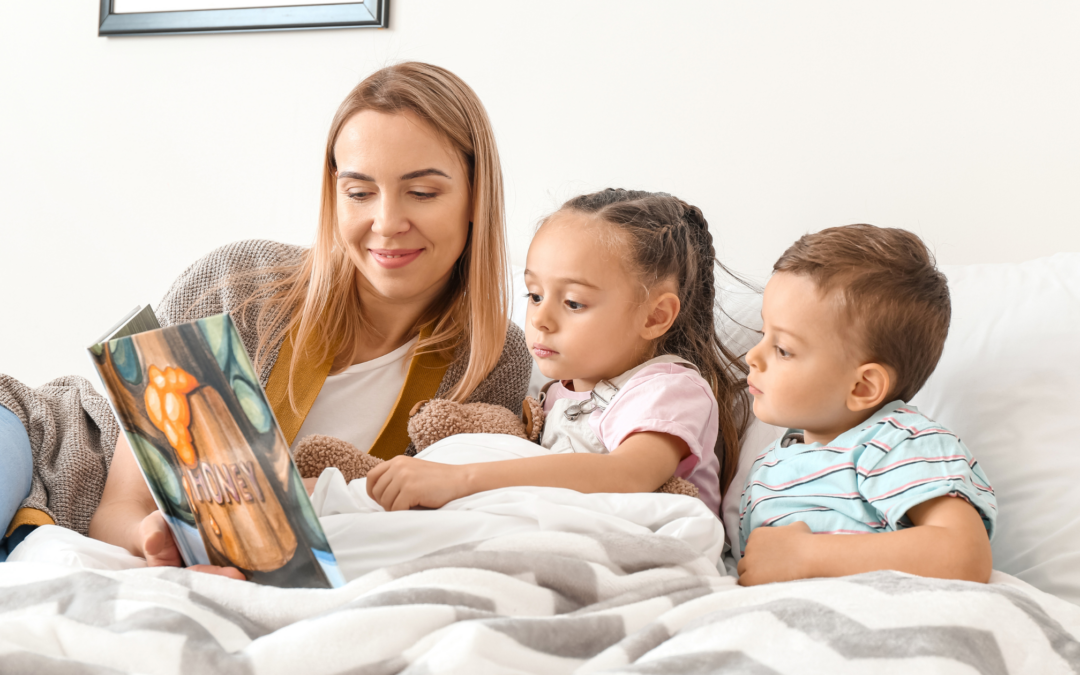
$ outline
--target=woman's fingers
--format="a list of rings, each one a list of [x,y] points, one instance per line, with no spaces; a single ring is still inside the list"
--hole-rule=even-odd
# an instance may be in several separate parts
[[[149,566],[180,566],[182,562],[179,550],[164,518],[160,511],[153,511],[140,522],[139,531],[143,552]]]
[[[216,575],[242,581],[246,580],[245,575],[237,569],[233,567],[224,567],[213,565],[194,565],[186,569],[193,571],[208,574]]]
[[[148,566],[181,566],[182,560],[179,551],[172,534],[163,516],[160,511],[154,511],[141,521],[139,528],[139,534],[142,541],[142,546]],[[246,580],[244,574],[234,567],[224,567],[213,565],[195,565],[188,568],[193,571],[221,576],[238,580]]]

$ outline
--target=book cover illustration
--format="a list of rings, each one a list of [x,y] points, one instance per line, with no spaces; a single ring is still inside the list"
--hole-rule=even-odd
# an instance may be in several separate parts
[[[180,325],[119,337],[91,346],[90,353],[157,504],[172,529],[186,565],[207,564],[237,567],[253,582],[285,587],[336,587],[345,583],[232,319],[223,314]]]

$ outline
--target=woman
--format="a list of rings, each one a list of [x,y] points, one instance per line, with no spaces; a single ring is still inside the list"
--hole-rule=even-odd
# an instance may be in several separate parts
[[[520,329],[508,322],[508,308],[501,171],[491,126],[477,96],[465,83],[444,69],[420,63],[407,63],[382,69],[359,84],[341,105],[331,126],[326,151],[320,223],[312,249],[259,241],[242,242],[219,249],[183,272],[157,309],[163,326],[227,311],[232,313],[289,444],[313,432],[339,436],[388,460],[411,447],[405,430],[409,412],[416,402],[435,396],[461,401],[485,401],[520,411],[532,364]],[[121,436],[99,506],[89,526],[90,536],[121,546],[153,565],[180,565],[178,550],[141,476],[127,442]],[[237,571],[206,567],[202,570],[237,575]]]

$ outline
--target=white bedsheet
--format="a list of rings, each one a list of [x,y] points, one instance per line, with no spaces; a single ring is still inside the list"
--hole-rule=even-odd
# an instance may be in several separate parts
[[[539,532],[655,534],[678,538],[714,565],[718,563],[725,538],[722,524],[700,500],[679,495],[657,494],[584,494],[565,489],[529,487],[503,489],[480,493],[447,504],[442,509],[386,512],[366,494],[366,478],[346,484],[340,472],[329,468],[319,479],[311,499],[345,577],[350,580],[381,568],[397,565],[443,549],[499,536]],[[36,530],[12,552],[9,561],[58,564],[73,567],[120,570],[145,567],[145,561],[117,547],[83,537],[63,528],[47,527]],[[441,463],[458,464],[533,456],[546,452],[538,445],[510,435],[466,434],[444,439],[419,453],[418,458]]]

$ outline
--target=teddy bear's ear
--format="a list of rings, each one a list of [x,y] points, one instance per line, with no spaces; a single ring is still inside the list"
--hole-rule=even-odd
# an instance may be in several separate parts
[[[699,496],[699,490],[694,484],[683,478],[672,476],[659,488],[654,491],[656,493],[665,493],[670,494],[683,495],[695,498]]]
[[[527,397],[523,402],[522,407],[522,417],[525,427],[525,435],[528,440],[535,442],[539,442],[545,416],[542,405],[535,399],[531,397]]]

